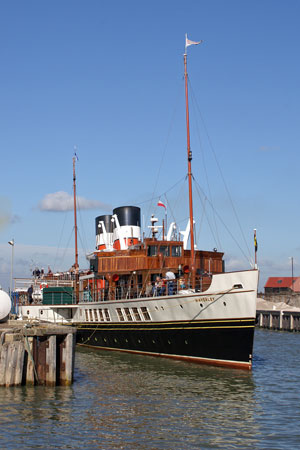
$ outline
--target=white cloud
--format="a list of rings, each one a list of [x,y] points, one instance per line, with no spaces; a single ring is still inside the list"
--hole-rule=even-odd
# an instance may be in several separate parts
[[[251,269],[251,264],[244,258],[238,258],[238,257],[227,254],[224,259],[225,259],[225,270],[230,272],[231,271],[246,270]]]
[[[53,211],[58,212],[69,211],[73,210],[73,196],[63,191],[59,191],[54,193],[46,194],[37,207],[42,211]],[[80,209],[99,209],[107,211],[111,211],[112,209],[111,205],[106,204],[98,201],[92,200],[87,199],[83,197],[77,197],[77,204]]]

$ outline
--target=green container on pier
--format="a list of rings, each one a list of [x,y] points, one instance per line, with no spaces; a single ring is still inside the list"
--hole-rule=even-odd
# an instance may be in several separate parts
[[[46,305],[50,305],[71,304],[75,303],[75,300],[74,291],[73,287],[49,287],[43,289],[43,304]]]

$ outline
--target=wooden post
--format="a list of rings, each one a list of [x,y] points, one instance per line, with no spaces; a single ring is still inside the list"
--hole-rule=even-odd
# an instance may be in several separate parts
[[[294,329],[294,316],[291,312],[290,314],[290,331],[293,331]]]
[[[8,343],[7,364],[5,376],[5,383],[6,387],[14,386],[15,382],[15,375],[17,363],[18,349],[18,348],[15,342],[10,342],[12,343]]]
[[[15,385],[18,386],[22,384],[23,378],[24,358],[25,353],[24,342],[20,341],[18,341],[17,343],[16,341],[17,351],[17,361],[15,371]]]
[[[283,326],[283,311],[279,311],[279,330],[282,330]]]
[[[46,377],[45,381],[46,385],[51,386],[55,386],[56,384],[56,335],[52,335],[47,338],[46,358]]]
[[[271,311],[269,314],[269,328],[271,329],[273,324],[272,323],[272,319],[273,319]]]
[[[33,353],[33,342],[34,338],[32,337],[26,337],[26,347],[28,359],[27,360],[26,380],[26,384],[33,385],[35,384],[34,368]]]
[[[8,348],[8,344],[4,344],[1,346],[0,365],[0,386],[5,386],[5,380],[6,368],[7,360]]]
[[[59,381],[61,385],[71,385],[73,380],[74,358],[75,347],[74,342],[75,341],[73,332],[66,335],[66,336],[63,342],[62,348],[61,359],[61,368],[59,376]]]

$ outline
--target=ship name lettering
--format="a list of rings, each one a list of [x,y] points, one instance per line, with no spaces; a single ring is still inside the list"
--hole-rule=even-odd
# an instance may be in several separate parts
[[[214,297],[200,297],[202,298],[198,298],[194,301],[199,302],[203,302],[214,301]]]

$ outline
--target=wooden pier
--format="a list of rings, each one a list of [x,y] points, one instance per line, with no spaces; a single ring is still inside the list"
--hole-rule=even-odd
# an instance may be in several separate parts
[[[75,341],[76,329],[71,327],[53,325],[49,324],[33,323],[16,321],[9,321],[8,323],[0,324],[0,386],[37,385],[45,385],[49,386],[62,385],[69,385],[73,382],[75,349]]]

